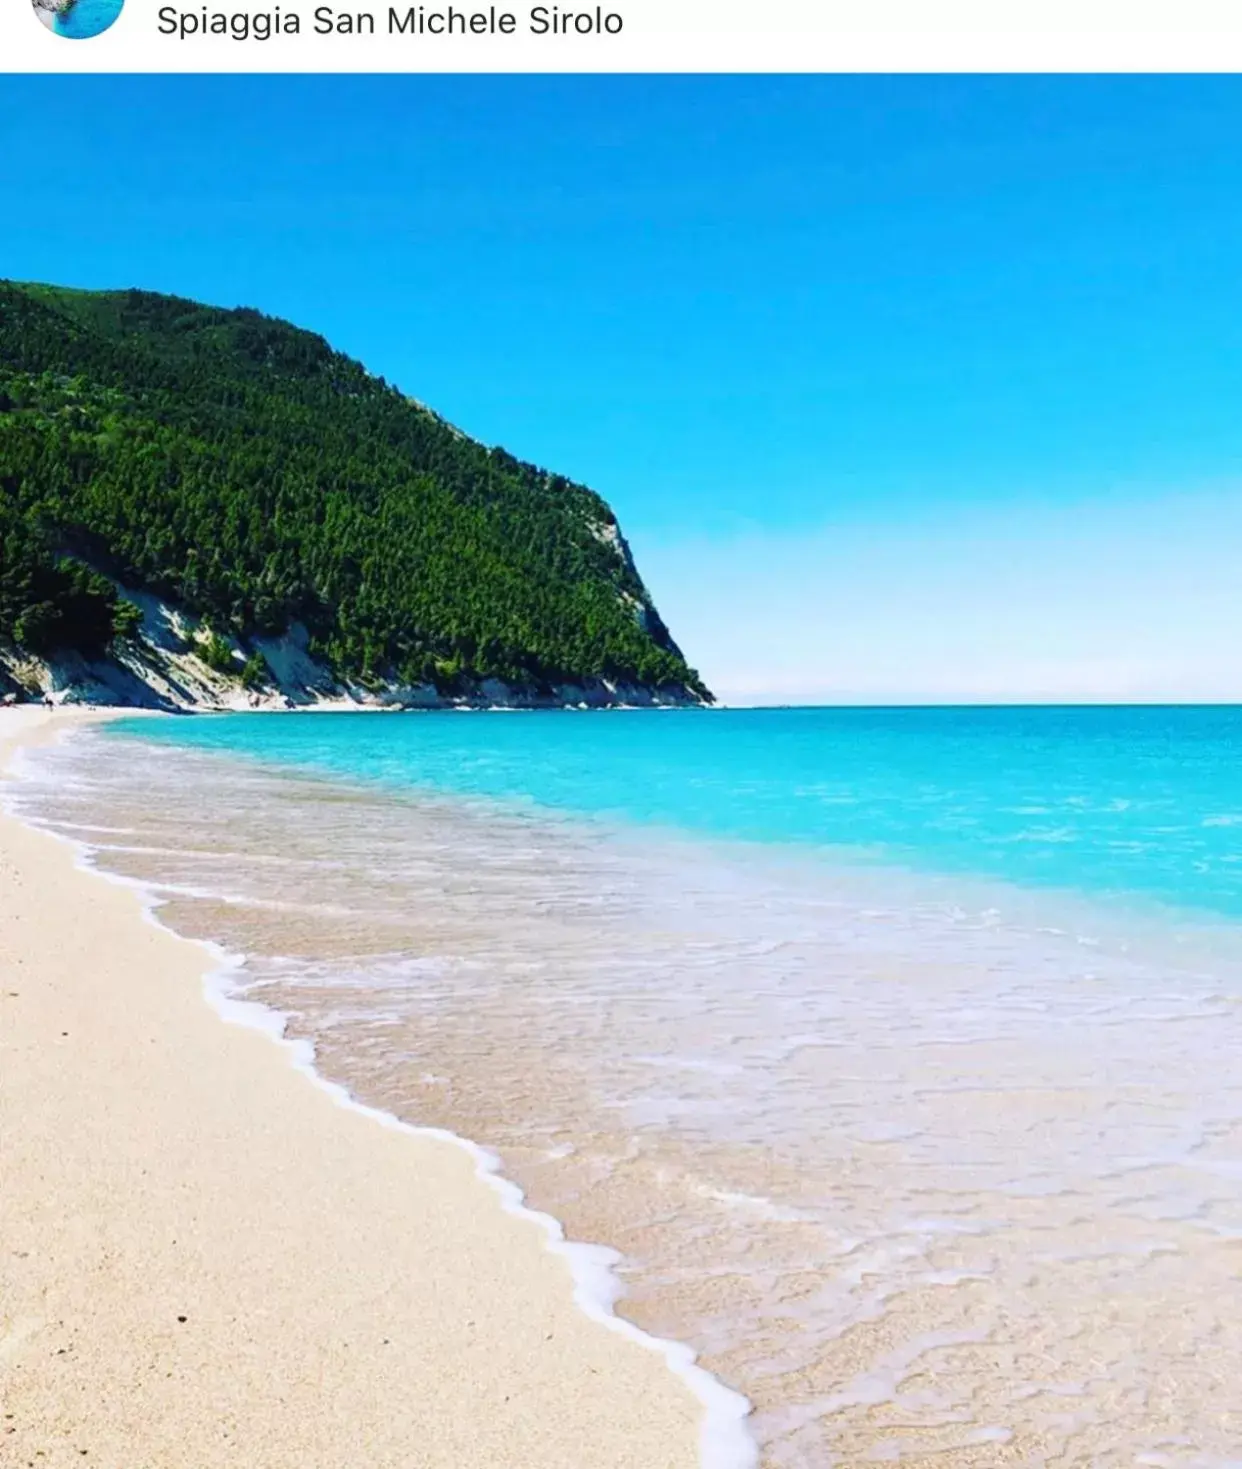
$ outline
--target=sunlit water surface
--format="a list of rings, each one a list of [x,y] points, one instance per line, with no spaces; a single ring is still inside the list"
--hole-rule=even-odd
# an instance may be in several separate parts
[[[24,812],[92,847],[102,867],[153,885],[171,927],[249,956],[239,982],[316,1044],[321,1070],[408,1120],[446,1126],[499,1150],[506,1171],[576,1236],[623,1251],[624,1311],[648,1330],[693,1344],[709,1368],[751,1397],[765,1465],[1168,1466],[1221,1469],[1242,1461],[1242,856],[1242,717],[1232,711],[838,711],[590,716],[302,716],[140,721],[85,733],[35,756],[18,796]]]

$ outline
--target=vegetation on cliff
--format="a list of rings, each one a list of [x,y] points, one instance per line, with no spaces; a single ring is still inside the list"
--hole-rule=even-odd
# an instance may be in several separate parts
[[[239,639],[278,635],[296,621],[310,630],[311,648],[339,677],[361,681],[433,682],[446,692],[487,676],[538,689],[595,677],[705,695],[651,604],[605,502],[591,490],[470,439],[310,333],[250,310],[222,310],[143,291],[96,293],[0,282],[0,636],[40,654],[68,647],[93,656],[136,632],[137,611],[117,595],[114,582],[163,596]]]

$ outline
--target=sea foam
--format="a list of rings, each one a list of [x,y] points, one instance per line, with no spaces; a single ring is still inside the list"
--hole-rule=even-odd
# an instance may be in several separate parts
[[[581,1257],[583,1297],[655,1338],[676,1340],[751,1401],[765,1464],[807,1466],[974,1455],[1002,1441],[1025,1461],[1119,1466],[1156,1452],[1180,1468],[1225,1462],[1235,1427],[1211,1414],[1218,1372],[1242,1375],[1242,1300],[1230,1253],[1242,1224],[1242,1084],[1233,1081],[1242,1028],[1240,945],[1227,915],[1177,913],[1144,895],[1132,902],[997,876],[996,853],[1032,844],[984,841],[977,872],[913,866],[859,845],[764,839],[651,817],[652,788],[672,789],[679,767],[667,748],[628,818],[598,809],[599,788],[616,786],[615,722],[572,720],[593,752],[591,794],[573,813],[562,752],[541,746],[548,721],[484,719],[388,721],[379,753],[371,720],[352,769],[340,763],[349,739],[292,716],[253,746],[254,720],[146,722],[176,737],[137,767],[128,735],[92,734],[37,754],[16,804],[54,829],[97,824],[128,829],[124,842],[94,844],[92,860],[158,897],[161,922],[247,960],[221,973],[219,1002],[273,1016],[304,1063],[381,1116],[475,1139],[538,1211],[615,1250]],[[946,801],[908,785],[871,818],[890,828]],[[752,1452],[736,1397],[709,1416],[738,1453]],[[456,742],[461,769],[441,785],[419,760]],[[531,778],[526,796],[498,793],[524,740]],[[1045,844],[1049,862],[1091,845],[1081,795],[1072,797],[1081,841]],[[753,794],[697,761],[694,776],[744,806]],[[1103,824],[1140,819],[1113,794],[1094,803]],[[758,800],[770,824],[775,778],[767,774]],[[1064,1384],[1082,1386],[1067,1415]]]

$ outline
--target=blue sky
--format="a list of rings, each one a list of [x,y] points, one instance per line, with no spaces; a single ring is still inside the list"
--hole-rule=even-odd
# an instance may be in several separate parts
[[[536,78],[7,78],[0,92],[0,275],[100,287],[136,285],[266,310],[315,329],[478,437],[589,482],[612,501],[672,630],[715,688],[731,699],[1242,698],[1242,84],[1234,79]]]

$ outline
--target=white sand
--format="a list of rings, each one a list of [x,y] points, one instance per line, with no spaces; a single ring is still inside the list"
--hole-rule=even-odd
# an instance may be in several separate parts
[[[0,1463],[46,1469],[87,1463],[112,1469],[383,1469],[536,1469],[687,1469],[696,1463],[702,1406],[659,1354],[588,1318],[572,1303],[570,1270],[533,1221],[507,1213],[466,1152],[452,1143],[400,1133],[339,1106],[257,1032],[223,1023],[203,999],[208,953],[145,922],[135,893],[76,869],[67,845],[0,817]],[[45,739],[74,714],[0,709],[0,766],[18,743]]]

